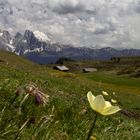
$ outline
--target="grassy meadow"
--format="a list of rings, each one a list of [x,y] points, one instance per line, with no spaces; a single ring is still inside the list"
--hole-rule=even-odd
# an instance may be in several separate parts
[[[104,98],[109,101],[112,99],[118,100],[116,104],[123,110],[115,114],[108,116],[103,116],[99,115],[92,134],[96,140],[140,140],[140,79],[139,75],[140,69],[140,57],[130,58],[122,58],[119,63],[110,61],[106,62],[92,61],[70,62],[63,63],[72,69],[70,72],[63,72],[51,69],[55,65],[37,65],[25,59],[8,52],[0,51],[0,127],[0,140],[86,140],[87,136],[95,117],[95,112],[90,107],[87,98],[87,92],[91,90],[94,95],[102,94],[102,91],[107,91],[110,96],[104,96]],[[33,85],[41,92],[49,96],[45,105],[41,102],[36,102],[36,97],[33,95],[26,96],[26,86]],[[83,67],[95,67],[100,70],[98,72],[84,73],[80,70]],[[16,91],[20,88],[19,92]]]

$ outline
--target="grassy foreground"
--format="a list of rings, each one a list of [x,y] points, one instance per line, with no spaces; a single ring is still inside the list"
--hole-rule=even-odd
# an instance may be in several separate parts
[[[112,98],[118,101],[117,103],[121,108],[126,110],[126,112],[120,112],[116,114],[110,116],[102,117],[104,116],[99,116],[93,131],[93,136],[98,140],[140,140],[140,116],[139,118],[140,110],[140,78],[129,78],[126,76],[118,76],[111,73],[106,72],[86,73],[88,74],[78,73],[66,73],[53,70],[44,66],[40,66],[33,64],[28,61],[24,59],[8,53],[0,52],[0,59],[3,60],[0,64],[0,135],[0,140],[14,140],[18,139],[23,140],[86,140],[87,135],[92,123],[94,120],[95,114],[89,106],[86,95],[90,89],[94,95],[101,94],[102,90],[106,91],[110,94],[105,99],[110,101]],[[35,96],[29,96],[25,101],[23,97],[19,97],[15,98],[16,96],[15,92],[18,87],[24,87],[29,84],[34,84],[41,91],[49,96],[49,100],[45,106],[42,104],[38,105],[35,101]],[[114,91],[116,94],[112,95]]]

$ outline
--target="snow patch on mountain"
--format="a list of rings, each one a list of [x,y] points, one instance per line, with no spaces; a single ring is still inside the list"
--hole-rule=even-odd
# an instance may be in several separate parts
[[[37,52],[42,52],[43,50],[43,48],[36,48],[32,50],[28,49],[26,49],[23,54],[25,55],[26,53]]]
[[[0,37],[4,36],[3,35],[2,31],[1,33],[0,31]]]
[[[40,41],[45,42],[50,42],[51,41],[48,37],[48,36],[43,33],[39,31],[34,31],[33,33],[36,38]]]
[[[5,43],[7,44],[4,45],[7,45],[9,50],[12,52],[16,51],[15,50],[15,47],[13,45]]]
[[[9,43],[11,46],[13,43],[13,39],[11,39]]]

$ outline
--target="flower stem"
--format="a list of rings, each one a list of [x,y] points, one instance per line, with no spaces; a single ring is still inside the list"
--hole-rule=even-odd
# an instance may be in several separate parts
[[[88,134],[88,136],[86,140],[89,140],[91,135],[96,122],[98,114],[96,112],[95,118],[93,122],[92,126]]]

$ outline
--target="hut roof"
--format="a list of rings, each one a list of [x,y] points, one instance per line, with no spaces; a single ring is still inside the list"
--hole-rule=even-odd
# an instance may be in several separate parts
[[[86,72],[96,72],[98,70],[95,68],[83,68],[83,71]]]
[[[55,70],[56,69],[63,71],[70,71],[68,70],[70,69],[65,66],[55,66]]]

